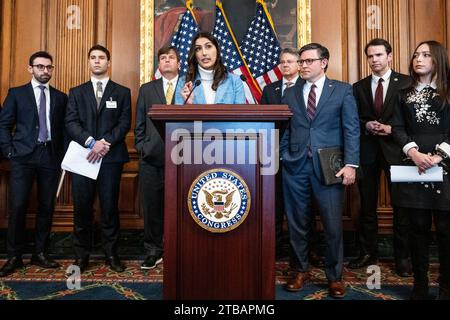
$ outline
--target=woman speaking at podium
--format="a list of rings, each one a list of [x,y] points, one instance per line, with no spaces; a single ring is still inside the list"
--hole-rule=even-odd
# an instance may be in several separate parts
[[[209,32],[200,32],[194,38],[188,56],[188,68],[186,76],[180,78],[176,90],[175,103],[180,105],[185,104],[245,104],[246,100],[242,81],[240,77],[231,73],[227,72],[226,68],[222,62],[218,42]]]

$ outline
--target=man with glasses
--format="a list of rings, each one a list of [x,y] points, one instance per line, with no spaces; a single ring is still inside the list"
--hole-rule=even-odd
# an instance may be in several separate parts
[[[291,48],[285,48],[281,50],[279,58],[279,68],[283,77],[282,79],[265,86],[262,93],[261,104],[266,104],[277,105],[281,104],[282,98],[287,89],[292,87],[301,79],[299,76],[300,69],[299,62],[299,56],[298,51]],[[276,215],[275,219],[276,223],[275,227],[276,235],[276,253],[277,259],[283,257],[283,222],[285,214],[282,189],[282,168],[281,165],[276,177],[276,186],[277,184],[276,199],[277,203],[276,208]],[[317,266],[323,266],[322,260],[316,252],[317,250],[317,235],[314,231],[314,236],[311,240],[310,260],[312,265]],[[290,246],[289,251],[290,265],[295,266],[297,262]],[[282,137],[285,128],[281,127],[280,130],[280,137]]]
[[[30,264],[39,266],[43,268],[58,268],[59,264],[50,259],[45,252],[51,229],[60,164],[64,153],[64,119],[67,102],[67,95],[48,85],[54,69],[52,57],[48,52],[35,52],[30,58],[28,70],[32,77],[31,82],[25,85],[10,89],[4,102],[4,106],[0,114],[0,145],[3,155],[10,160],[9,209],[9,215],[7,239],[7,248],[8,260],[0,270],[0,277],[5,277],[23,266],[22,256],[25,245],[25,229],[26,215],[32,186],[35,179],[37,184],[38,208],[36,216],[35,233],[35,251],[31,258]]]
[[[325,271],[328,281],[328,291],[332,298],[344,298],[346,289],[342,277],[343,255],[342,216],[345,186],[353,184],[356,176],[355,171],[359,164],[359,121],[357,109],[351,85],[326,78],[326,71],[328,67],[329,55],[328,49],[317,43],[311,43],[301,48],[299,54],[302,81],[286,92],[283,99],[292,110],[293,116],[280,144],[280,153],[283,160],[283,190],[292,246],[299,262],[296,276],[287,282],[286,291],[299,291],[309,279],[308,241],[313,217],[310,205],[313,195],[317,203],[324,229],[326,250],[325,259]],[[343,151],[344,167],[335,175],[342,178],[342,183],[326,185],[319,158],[318,148],[340,147]]]

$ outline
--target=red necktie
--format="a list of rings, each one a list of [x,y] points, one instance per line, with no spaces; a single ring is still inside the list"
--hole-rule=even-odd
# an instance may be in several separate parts
[[[382,112],[383,108],[383,80],[384,82],[383,78],[380,78],[378,82],[378,85],[375,92],[374,107],[375,112],[377,116],[380,116]]]
[[[311,87],[308,97],[307,109],[307,113],[310,119],[313,120],[316,112],[316,95],[315,90],[316,86],[314,83]]]

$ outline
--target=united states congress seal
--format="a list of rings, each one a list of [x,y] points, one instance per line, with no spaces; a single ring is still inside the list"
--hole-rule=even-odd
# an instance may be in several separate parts
[[[203,228],[211,232],[220,233],[228,232],[236,228],[246,220],[249,211],[251,200],[250,193],[247,185],[243,178],[236,173],[226,169],[215,169],[201,173],[192,183],[188,195],[188,206],[190,214],[197,224]]]

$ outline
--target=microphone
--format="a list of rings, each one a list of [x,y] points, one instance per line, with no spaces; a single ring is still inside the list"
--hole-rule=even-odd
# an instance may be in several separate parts
[[[184,105],[186,104],[191,95],[197,86],[198,87],[201,83],[201,79],[200,81],[199,79],[195,81],[193,85],[193,87],[190,92],[183,104]]]
[[[243,82],[247,83],[248,88],[255,103],[256,104],[258,104],[258,102],[253,94],[253,93],[249,85],[248,85],[246,76],[243,73],[242,75],[241,73],[240,78]]]

